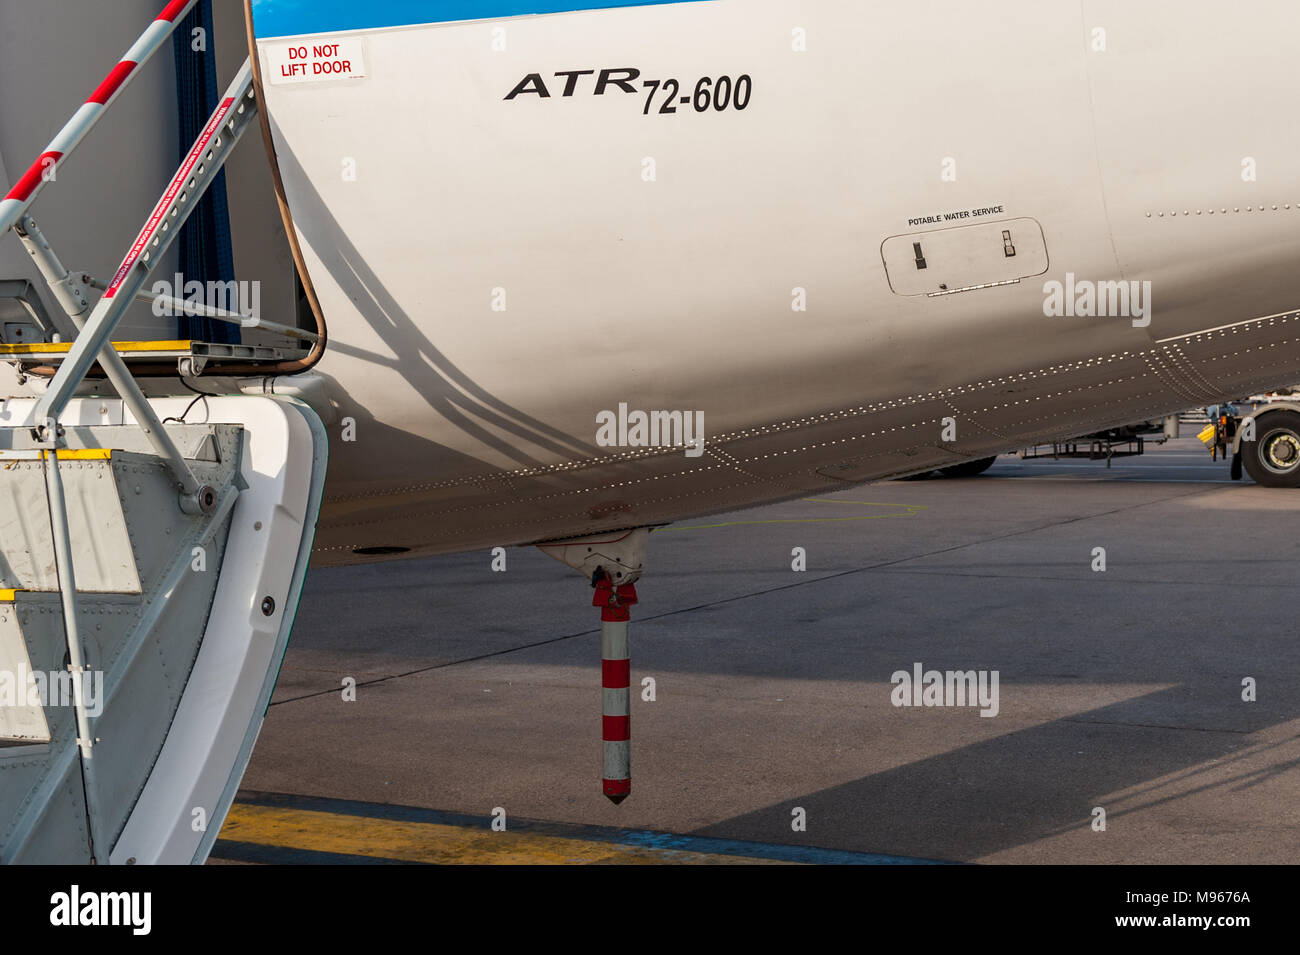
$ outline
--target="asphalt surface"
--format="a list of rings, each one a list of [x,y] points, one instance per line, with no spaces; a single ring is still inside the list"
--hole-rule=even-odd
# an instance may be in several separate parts
[[[1300,861],[1300,655],[1297,629],[1300,493],[1232,481],[1194,438],[1184,437],[1137,458],[1100,462],[1001,459],[983,477],[878,483],[822,497],[691,522],[654,533],[631,624],[633,687],[652,676],[656,700],[633,697],[633,792],[619,807],[601,796],[599,619],[584,579],[534,549],[510,549],[505,573],[492,572],[490,552],[311,571],[276,694],[242,786],[254,801],[274,794],[438,811],[434,822],[487,827],[492,813],[595,832],[654,830],[707,840],[981,863],[1292,863]],[[924,670],[998,671],[998,715],[970,706],[893,706],[891,676],[920,664]],[[342,849],[320,836],[321,860],[344,861],[368,854],[364,843]],[[295,823],[299,844],[314,848],[316,815]],[[474,843],[434,857],[434,861],[474,861]],[[404,837],[394,836],[371,855],[393,855]],[[806,550],[807,570],[791,570],[795,547]],[[343,700],[344,678],[356,679],[356,701]],[[1245,679],[1255,680],[1255,701],[1242,700]],[[807,818],[804,832],[791,828],[797,807]]]

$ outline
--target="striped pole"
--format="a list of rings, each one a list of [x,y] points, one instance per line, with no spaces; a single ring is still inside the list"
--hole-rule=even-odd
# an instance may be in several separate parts
[[[136,72],[168,39],[175,28],[198,0],[171,0],[156,18],[17,182],[0,203],[0,235],[5,234],[23,215],[45,183],[53,177],[58,166],[73,150],[100,119],[110,103]]]
[[[602,684],[603,710],[603,792],[615,804],[621,803],[630,793],[630,695],[629,606],[638,602],[633,584],[613,585],[607,576],[602,575],[596,584],[593,605],[601,609]]]

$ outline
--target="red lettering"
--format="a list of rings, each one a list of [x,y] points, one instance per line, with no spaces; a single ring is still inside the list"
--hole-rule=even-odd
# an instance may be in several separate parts
[[[322,75],[347,73],[351,71],[351,65],[349,60],[328,60],[323,62],[314,62],[312,65],[312,71],[314,75]]]

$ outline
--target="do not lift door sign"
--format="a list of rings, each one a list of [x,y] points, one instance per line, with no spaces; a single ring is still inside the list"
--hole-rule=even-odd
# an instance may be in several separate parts
[[[336,79],[354,79],[366,76],[361,38],[353,37],[324,41],[305,40],[286,44],[266,44],[267,73],[272,84],[276,85]]]

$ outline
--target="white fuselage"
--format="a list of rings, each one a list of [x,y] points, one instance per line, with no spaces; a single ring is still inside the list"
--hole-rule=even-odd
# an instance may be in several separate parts
[[[1300,125],[1294,121],[1296,7],[1284,2],[1255,5],[1237,23],[1209,2],[1042,2],[883,4],[847,0],[714,0],[258,40],[262,83],[284,189],[331,340],[317,368],[337,412],[316,561],[354,562],[357,548],[398,547],[425,553],[524,543],[676,520],[967,460],[1151,417],[1293,381],[1300,373],[1300,188]],[[630,412],[674,412],[703,426],[704,450],[628,444]],[[337,42],[360,55],[345,77],[284,77],[285,47]],[[694,109],[700,78],[750,77],[746,107]],[[1107,282],[1134,283],[1129,315],[1090,316],[1081,289]],[[1053,288],[1072,292],[1066,314],[1048,315]]]

